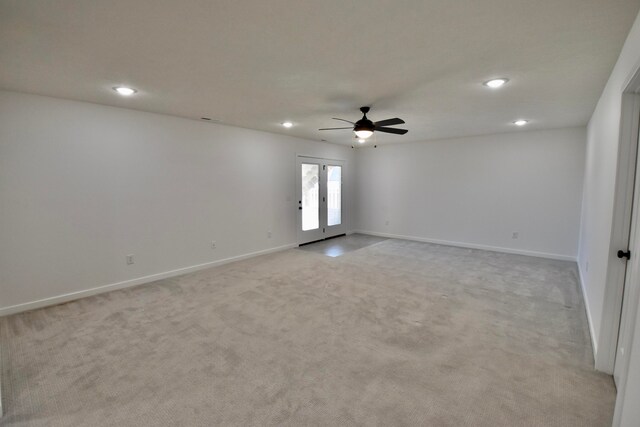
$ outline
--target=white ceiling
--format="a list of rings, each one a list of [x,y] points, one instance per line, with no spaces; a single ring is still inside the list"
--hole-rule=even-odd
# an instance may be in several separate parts
[[[586,125],[640,6],[640,0],[261,0],[74,0],[0,0],[0,88],[194,118],[211,117],[225,124],[346,144],[354,143],[351,131],[318,132],[317,128],[341,126],[330,117],[358,120],[360,105],[372,105],[372,121],[398,116],[404,119],[409,132],[406,136],[375,134],[376,143],[401,142],[513,131],[512,121],[521,117],[532,121],[525,129]],[[487,79],[505,76],[512,80],[502,90],[490,90],[480,84]],[[120,83],[140,90],[136,97],[122,98],[110,89]],[[296,124],[288,130],[279,124],[288,119]]]

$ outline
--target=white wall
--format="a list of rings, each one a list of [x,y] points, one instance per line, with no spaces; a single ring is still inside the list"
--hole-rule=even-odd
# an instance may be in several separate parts
[[[600,330],[603,322],[605,299],[612,299],[605,292],[608,277],[615,273],[614,269],[624,269],[624,265],[619,262],[615,256],[615,251],[622,248],[623,242],[612,242],[612,223],[614,208],[614,197],[618,167],[618,148],[620,133],[622,94],[633,75],[640,65],[640,19],[636,19],[618,60],[598,103],[587,129],[587,150],[579,250],[579,265],[585,292],[585,298],[591,319],[592,333],[596,341],[596,366],[600,365],[598,361],[602,334],[611,332]]]
[[[567,259],[576,259],[585,150],[585,128],[570,128],[556,130],[521,132],[416,143],[380,146],[358,150],[356,171],[357,217],[356,229],[380,234],[407,236],[425,240]],[[512,239],[512,232],[519,232],[519,239]]]
[[[91,104],[9,92],[0,92],[0,312],[9,307],[263,250],[294,244],[296,239],[295,153],[346,160],[347,195],[352,194],[351,178],[354,152],[351,148],[179,118]],[[346,205],[347,230],[349,229],[354,207]],[[126,266],[126,254],[135,254],[135,265]],[[217,241],[217,249],[211,250],[211,240]],[[267,231],[272,231],[274,237],[267,239]]]

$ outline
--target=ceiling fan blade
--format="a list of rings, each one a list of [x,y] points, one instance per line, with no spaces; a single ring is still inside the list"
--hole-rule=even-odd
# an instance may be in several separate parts
[[[355,123],[344,119],[338,118],[333,118],[331,119],[342,121],[349,123],[353,125],[355,125]]]
[[[387,133],[403,135],[407,133],[409,131],[406,129],[400,129],[384,127],[377,127],[376,126],[375,131]]]
[[[374,125],[377,127],[389,126],[402,124],[406,123],[402,119],[398,118],[391,118],[393,119],[388,119],[380,121],[375,122]]]
[[[334,130],[349,129],[353,129],[353,127],[340,127],[336,128],[322,128],[317,130]]]

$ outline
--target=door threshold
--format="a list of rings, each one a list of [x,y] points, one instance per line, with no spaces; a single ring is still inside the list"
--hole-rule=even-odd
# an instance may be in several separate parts
[[[328,237],[326,238],[313,241],[305,243],[299,244],[298,247],[309,245],[311,244],[320,242],[340,237],[346,236],[346,233],[344,233],[337,235]]]

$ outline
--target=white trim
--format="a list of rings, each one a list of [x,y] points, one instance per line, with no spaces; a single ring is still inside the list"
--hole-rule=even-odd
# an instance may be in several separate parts
[[[346,164],[348,162],[344,159],[330,158],[322,157],[307,155],[296,153],[296,158],[300,158],[300,157],[308,159],[317,160],[340,161]]]
[[[75,292],[6,307],[0,308],[0,317],[6,316],[26,311],[63,303],[98,294],[139,285],[192,272],[254,257],[267,254],[286,250],[297,247],[297,244],[289,244],[254,252],[201,264],[182,268],[132,279]]]
[[[578,262],[578,269],[580,285],[581,290],[587,318],[593,352],[594,362],[597,356],[598,343],[594,328],[593,323],[588,296],[585,286],[585,282],[583,276],[582,270],[580,265]]]
[[[374,236],[391,238],[415,241],[450,246],[484,250],[497,252],[530,256],[551,259],[576,262],[577,260],[576,256],[571,256],[558,254],[516,249],[470,243],[449,241],[422,237],[401,235],[361,230],[354,230],[354,233],[366,234]]]
[[[2,356],[0,351],[0,419],[4,415],[2,403]]]

